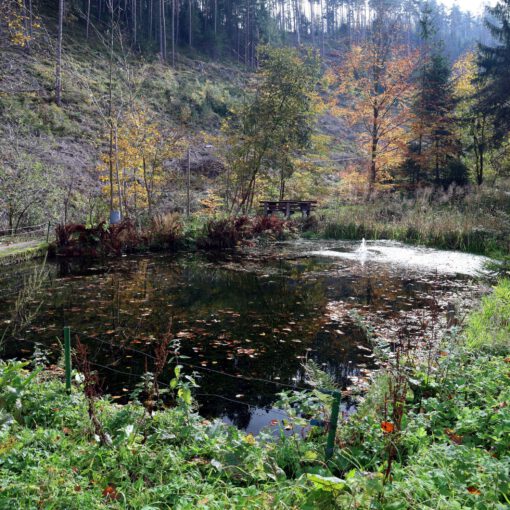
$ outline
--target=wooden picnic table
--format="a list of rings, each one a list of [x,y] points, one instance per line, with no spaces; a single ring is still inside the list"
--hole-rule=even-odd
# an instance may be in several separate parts
[[[316,207],[318,201],[310,200],[278,200],[276,201],[266,200],[260,202],[266,216],[272,215],[275,212],[283,212],[288,219],[294,212],[301,212],[303,217],[310,216],[311,211]]]

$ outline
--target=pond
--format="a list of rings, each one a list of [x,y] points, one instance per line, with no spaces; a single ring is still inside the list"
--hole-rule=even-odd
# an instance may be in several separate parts
[[[166,334],[179,341],[184,371],[189,374],[196,372],[199,387],[195,394],[203,417],[218,417],[254,434],[283,415],[272,406],[282,388],[305,385],[302,363],[308,358],[315,361],[345,389],[363,382],[376,366],[365,330],[358,318],[363,316],[382,334],[397,334],[405,321],[405,333],[422,342],[425,323],[431,313],[442,324],[453,304],[462,311],[483,291],[483,258],[463,254],[405,247],[396,243],[368,243],[295,241],[276,244],[235,254],[214,255],[205,253],[132,256],[108,261],[106,265],[65,260],[47,262],[48,279],[34,301],[42,304],[32,324],[20,333],[20,340],[6,342],[2,358],[31,358],[35,351],[53,362],[59,357],[63,325],[71,326],[74,343],[77,335],[88,347],[91,362],[100,375],[103,390],[122,403],[140,381],[143,373],[152,370],[154,347]],[[0,325],[8,325],[18,292],[40,261],[0,269]],[[353,405],[347,397],[342,405],[344,414],[352,411]],[[171,374],[167,371],[160,378],[168,383]]]

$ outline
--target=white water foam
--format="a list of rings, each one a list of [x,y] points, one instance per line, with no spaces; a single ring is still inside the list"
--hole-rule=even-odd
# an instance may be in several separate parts
[[[473,276],[486,273],[485,264],[491,260],[487,257],[455,251],[437,250],[429,248],[408,246],[400,243],[388,241],[376,241],[367,243],[364,239],[361,245],[353,251],[335,251],[333,246],[329,249],[324,249],[308,252],[313,256],[328,257],[358,261],[363,264],[368,261],[417,269],[429,272],[435,272],[443,274],[460,274]]]

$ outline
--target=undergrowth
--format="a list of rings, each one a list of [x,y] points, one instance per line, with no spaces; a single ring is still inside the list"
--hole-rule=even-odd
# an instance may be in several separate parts
[[[510,364],[508,336],[478,336],[487,323],[498,328],[508,327],[509,282],[503,280],[470,318],[461,337],[452,334],[432,348],[432,356],[414,356],[402,348],[406,341],[388,344],[386,363],[355,414],[340,425],[333,459],[329,464],[324,461],[325,434],[314,426],[307,435],[284,430],[302,424],[307,415],[323,408],[326,420],[329,401],[316,391],[283,393],[282,402],[289,410],[290,422],[254,437],[217,421],[203,420],[194,410],[188,383],[177,368],[169,386],[175,392],[174,407],[146,406],[136,399],[121,407],[105,397],[87,401],[81,375],[77,376],[72,395],[66,394],[59,367],[45,370],[16,361],[0,363],[0,508],[89,509],[123,508],[148,510],[205,508],[214,509],[425,509],[436,510],[469,509],[508,509],[510,502]],[[312,365],[306,374],[321,386],[333,384]],[[91,419],[90,405],[108,440],[102,441]]]

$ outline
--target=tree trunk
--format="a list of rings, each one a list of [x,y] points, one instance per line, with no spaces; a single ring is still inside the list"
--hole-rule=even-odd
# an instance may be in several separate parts
[[[192,45],[192,0],[189,0],[188,4],[189,18],[189,32],[188,36],[189,40],[189,46],[191,49]]]
[[[436,147],[435,168],[435,182],[436,186],[439,186],[440,179],[439,164],[439,157],[440,159],[439,150],[439,138],[436,134],[435,147]]]
[[[133,40],[133,44],[136,49],[137,41],[137,4],[136,0],[132,0],[132,20]]]
[[[315,36],[314,15],[314,0],[310,0],[310,29],[311,35],[312,47],[316,46],[315,45]]]
[[[115,153],[115,167],[117,184],[118,196],[119,209],[122,217],[122,193],[120,175],[119,163],[118,154],[118,133],[116,128],[114,135],[115,139],[115,143],[114,147]],[[127,202],[125,202],[124,210],[127,211]],[[127,193],[124,193],[124,195],[127,200]],[[125,178],[124,181],[125,183]]]
[[[172,66],[175,67],[175,6],[176,0],[172,0],[172,18],[171,16],[172,24],[171,28],[172,44]]]
[[[217,21],[218,7],[217,0],[214,0],[214,34],[215,38],[216,39],[217,33]],[[215,45],[216,45],[216,41],[215,39]]]
[[[113,121],[110,116],[110,125],[109,148],[109,174],[110,188],[109,192],[110,210],[110,214],[114,210],[114,206],[113,175],[113,154],[114,144],[113,125]]]
[[[88,0],[87,7],[86,27],[86,38],[88,41],[89,37],[89,32],[90,20],[91,4],[91,0]]]
[[[29,0],[28,8],[29,10],[28,14],[29,16],[29,36],[30,42],[33,36],[33,4],[32,0]]]
[[[113,167],[114,136],[113,104],[113,62],[114,40],[114,23],[113,0],[110,0],[109,6],[110,10],[110,44],[109,67],[109,109],[108,113],[109,117],[109,126],[110,130],[109,145],[109,170],[110,192],[110,214],[114,210]]]
[[[159,0],[159,38],[160,54],[162,61],[166,61],[166,32],[165,15],[164,0]]]
[[[64,0],[59,0],[58,19],[58,26],[56,56],[56,65],[55,88],[55,100],[57,105],[61,107],[62,101],[62,57],[62,42],[63,22]]]
[[[152,188],[149,182],[147,174],[146,164],[146,160],[145,156],[142,157],[143,173],[144,183],[146,191],[147,196],[148,212],[149,218],[152,219],[153,217],[152,193]]]
[[[324,30],[325,32],[324,21],[324,20],[323,0],[320,0],[320,4],[321,22],[321,55],[323,58],[325,51],[325,35]]]
[[[300,16],[300,8],[299,1],[301,0],[296,0],[294,1],[295,9],[295,28],[297,40],[297,45],[299,46],[301,45],[300,26],[301,21]]]
[[[371,146],[371,160],[369,172],[368,177],[368,194],[370,198],[374,191],[376,181],[377,171],[377,153],[379,133],[378,120],[379,115],[379,111],[377,107],[374,107],[373,111],[372,132],[371,137],[372,141]]]
[[[154,38],[153,29],[153,15],[154,17],[153,10],[153,0],[150,0],[149,5],[149,19],[148,32],[148,36],[149,40]]]

